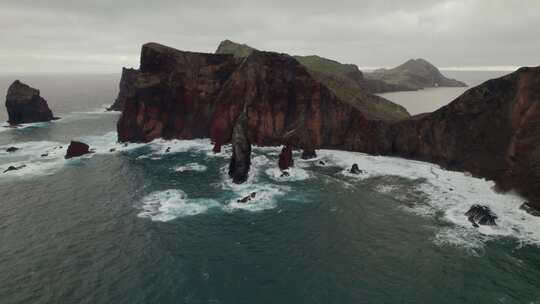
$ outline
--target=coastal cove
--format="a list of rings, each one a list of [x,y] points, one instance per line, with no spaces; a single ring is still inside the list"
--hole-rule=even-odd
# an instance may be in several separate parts
[[[0,175],[0,192],[3,198],[0,207],[0,298],[7,303],[176,303],[180,300],[186,303],[311,303],[396,302],[477,303],[481,302],[534,303],[540,301],[540,219],[519,209],[524,200],[514,193],[496,193],[493,182],[442,169],[438,165],[399,158],[323,149],[314,160],[300,160],[300,151],[294,151],[295,166],[288,177],[282,177],[277,165],[280,147],[253,147],[252,166],[246,184],[236,185],[226,175],[232,147],[224,145],[221,153],[213,154],[210,139],[178,140],[122,144],[117,142],[116,122],[121,114],[104,110],[116,98],[119,75],[76,76],[49,76],[19,77],[38,88],[60,120],[28,125],[17,129],[3,128],[0,132],[0,169],[12,164],[26,164],[25,169]],[[498,226],[474,228],[464,214],[471,204],[487,204],[498,216]],[[74,139],[88,143],[95,153],[76,159],[63,159],[68,142]],[[253,192],[257,193],[256,199],[248,204],[237,203],[239,199]],[[347,171],[355,162],[365,172],[354,176]],[[0,92],[3,96],[12,78],[2,78]],[[4,149],[11,146],[19,147],[19,151],[8,153]],[[428,90],[415,92],[421,97]]]

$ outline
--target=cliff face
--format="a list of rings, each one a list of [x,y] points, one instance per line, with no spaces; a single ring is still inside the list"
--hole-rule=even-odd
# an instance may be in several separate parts
[[[374,102],[367,96],[359,101],[336,94],[315,73],[310,72],[293,57],[283,54],[254,51],[247,58],[236,58],[231,55],[217,55],[183,52],[152,43],[143,46],[140,70],[126,88],[131,88],[119,94],[126,97],[124,111],[118,123],[119,141],[149,141],[159,137],[184,139],[208,137],[218,145],[229,143],[238,117],[245,112],[247,140],[256,145],[272,145],[291,144],[295,148],[313,149],[328,148],[358,151],[375,154],[393,155],[434,162],[451,169],[468,171],[476,175],[496,180],[503,189],[517,188],[540,207],[540,82],[540,68],[525,68],[502,78],[489,81],[468,91],[448,105],[432,113],[397,121],[391,119],[381,120],[366,105]]]
[[[152,43],[143,46],[140,71],[130,85],[122,86],[131,90],[121,90],[119,96],[124,96],[125,102],[123,113],[118,123],[119,141],[148,141],[158,138],[192,138],[209,137],[219,145],[230,141],[235,120],[245,107],[247,116],[248,136],[251,143],[259,145],[280,145],[286,132],[304,132],[305,136],[297,137],[297,145],[309,147],[339,147],[350,141],[348,134],[356,132],[356,126],[367,125],[367,120],[375,117],[359,104],[355,105],[341,99],[314,77],[292,57],[282,54],[255,51],[248,58],[236,59],[230,55],[218,55],[182,52]]]
[[[417,90],[429,87],[465,87],[467,84],[454,79],[446,78],[434,65],[423,59],[412,59],[399,66],[392,69],[381,69],[365,74],[366,78],[375,85],[376,82],[381,82],[386,84],[389,89],[393,86],[405,91],[410,90]],[[385,87],[381,85],[381,89],[385,90]]]
[[[488,81],[481,85],[469,90],[448,105],[434,112],[415,119],[410,119],[391,125],[390,136],[393,140],[392,154],[435,162],[452,169],[468,171],[476,175],[496,180],[503,189],[516,188],[535,200],[536,204],[540,207],[540,136],[540,67],[524,68],[501,78]]]
[[[387,83],[380,80],[365,79],[364,75],[355,64],[343,64],[333,60],[313,55],[311,56],[293,56],[310,74],[329,89],[342,100],[349,103],[375,118],[385,120],[397,120],[409,117],[409,114],[405,108],[381,97],[369,94],[391,91],[407,90],[409,88]],[[226,40],[221,42],[216,52],[218,54],[229,54],[233,55],[237,58],[243,58],[248,56],[257,50],[247,45]]]
[[[46,100],[40,96],[40,91],[25,84],[17,80],[10,85],[6,98],[6,106],[8,114],[8,122],[12,125],[26,123],[43,122],[50,121],[54,119],[52,112],[49,108]]]

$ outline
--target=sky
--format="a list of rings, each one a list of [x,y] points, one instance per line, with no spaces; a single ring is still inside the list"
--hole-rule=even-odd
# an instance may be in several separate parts
[[[220,1],[198,0],[46,0],[0,0],[0,74],[19,73],[29,74],[50,73],[117,73],[124,67],[137,67],[141,45],[150,41],[164,44],[183,50],[206,52],[214,52],[221,40],[227,39],[248,44],[259,49],[276,51],[299,55],[315,54],[345,63],[353,63],[362,68],[395,66],[411,58],[424,58],[436,65],[448,69],[512,69],[516,66],[540,65],[540,0],[445,0],[377,1],[347,0],[343,1],[295,0],[224,0]]]

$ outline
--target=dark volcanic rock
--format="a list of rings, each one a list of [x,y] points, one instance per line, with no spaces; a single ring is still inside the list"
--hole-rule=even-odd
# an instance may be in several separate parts
[[[252,192],[251,194],[241,199],[238,199],[237,202],[240,203],[246,203],[252,200],[256,197],[256,192]]]
[[[468,220],[474,225],[472,226],[478,227],[478,225],[496,225],[495,221],[498,217],[486,206],[478,205],[473,205],[465,214],[468,218]]]
[[[15,147],[8,147],[6,150],[6,152],[11,153],[15,152],[19,150],[19,148]]]
[[[353,164],[350,170],[348,171],[352,174],[359,174],[364,173],[364,171],[360,169],[359,168],[358,164]]]
[[[87,154],[92,153],[89,149],[88,145],[84,143],[76,141],[71,141],[70,145],[68,147],[65,157],[65,159],[69,159],[74,157],[78,157]]]
[[[126,99],[132,97],[138,87],[143,86],[146,79],[140,77],[140,71],[133,69],[123,68],[121,77],[119,85],[119,94],[113,104],[106,110],[113,111],[121,111],[123,110]]]
[[[212,148],[213,153],[220,153],[221,151],[221,147],[222,149],[221,145],[216,143],[215,145],[214,143],[213,150]]]
[[[280,170],[286,170],[294,165],[294,162],[292,152],[292,147],[289,143],[283,147],[279,156],[278,165]]]
[[[245,114],[243,114],[237,119],[232,136],[232,155],[229,166],[229,175],[233,180],[233,182],[239,184],[244,182],[247,180],[251,162],[251,145],[246,133],[247,121]]]
[[[316,158],[317,156],[315,149],[304,149],[302,153],[301,158],[305,160]]]
[[[474,175],[492,179],[504,190],[515,188],[528,198],[531,206],[540,207],[540,68],[523,68],[507,76],[487,82],[466,92],[448,105],[434,112],[398,121],[378,119],[366,106],[371,99],[360,99],[364,102],[352,103],[339,96],[315,73],[311,73],[295,59],[285,54],[252,51],[249,56],[240,60],[231,55],[218,55],[183,52],[150,42],[143,46],[139,74],[133,82],[133,89],[125,100],[125,107],[118,123],[119,141],[147,142],[160,137],[168,139],[210,138],[214,143],[221,145],[231,142],[233,127],[241,113],[245,113],[246,125],[243,129],[247,142],[261,146],[280,145],[289,142],[283,138],[292,130],[300,130],[294,142],[296,147],[328,148],[397,156],[433,162],[450,169],[470,172]]]
[[[45,122],[55,119],[45,99],[40,96],[40,91],[29,86],[17,80],[10,85],[6,98],[6,106],[8,114],[8,124],[15,125],[24,123]]]
[[[5,171],[4,169],[3,173],[6,173],[10,171],[15,171],[23,168],[27,166],[25,165],[21,165],[19,166],[9,166]]]

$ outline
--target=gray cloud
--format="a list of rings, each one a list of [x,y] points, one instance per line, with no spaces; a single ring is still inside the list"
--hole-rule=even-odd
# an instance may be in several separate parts
[[[363,66],[393,66],[409,58],[424,57],[439,66],[540,65],[540,42],[537,31],[540,27],[540,1],[534,0],[515,1],[493,0],[432,1],[428,0],[404,1],[329,1],[299,0],[255,1],[231,0],[227,1],[191,0],[176,1],[108,0],[83,1],[61,0],[36,1],[24,0],[4,0],[0,5],[0,73],[59,73],[118,72],[122,66],[137,66],[140,47],[144,42],[155,41],[181,49],[208,52],[213,52],[220,40],[227,38],[247,43],[261,49],[273,50],[295,54],[316,54]]]

